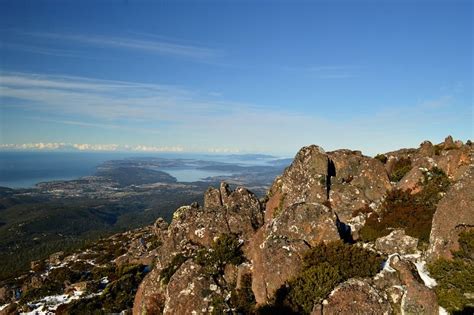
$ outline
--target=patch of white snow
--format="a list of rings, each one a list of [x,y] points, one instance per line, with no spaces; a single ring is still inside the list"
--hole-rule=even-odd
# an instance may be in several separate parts
[[[426,262],[424,261],[419,261],[415,263],[418,273],[426,286],[429,288],[432,288],[437,285],[437,284],[436,280],[431,277],[430,276],[426,269]]]

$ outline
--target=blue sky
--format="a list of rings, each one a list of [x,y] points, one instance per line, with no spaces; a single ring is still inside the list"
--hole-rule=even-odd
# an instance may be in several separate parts
[[[4,1],[0,2],[0,144],[2,148],[211,152],[262,152],[293,155],[301,146],[316,143],[328,150],[340,148],[360,149],[368,155],[417,144],[425,139],[440,142],[449,134],[464,141],[473,137],[473,1],[204,1]]]

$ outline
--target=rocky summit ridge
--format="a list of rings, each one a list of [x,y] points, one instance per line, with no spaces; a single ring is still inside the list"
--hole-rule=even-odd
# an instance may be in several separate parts
[[[365,156],[359,151],[339,150],[328,152],[315,145],[304,147],[297,153],[291,165],[274,180],[265,198],[259,198],[244,187],[231,188],[226,182],[205,192],[203,206],[196,203],[178,208],[169,223],[160,218],[151,226],[121,234],[100,241],[81,252],[54,255],[45,261],[33,262],[30,273],[3,283],[0,289],[0,314],[13,314],[21,312],[54,312],[60,314],[89,313],[177,314],[432,314],[473,311],[474,303],[474,182],[473,145],[447,137],[443,143],[435,144],[425,140],[417,149],[403,149],[371,157]]]

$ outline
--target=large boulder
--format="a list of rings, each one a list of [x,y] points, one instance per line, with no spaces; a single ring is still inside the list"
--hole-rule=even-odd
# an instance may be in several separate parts
[[[171,278],[166,291],[165,305],[163,310],[163,314],[198,314],[207,313],[211,304],[211,297],[219,288],[209,278],[202,275],[202,267],[198,265],[191,260],[188,260],[181,266]]]
[[[322,242],[336,241],[340,239],[337,227],[338,222],[335,214],[326,206],[318,204],[299,203],[286,208],[278,217],[267,223],[262,227],[251,241],[249,249],[253,268],[253,275],[252,288],[258,304],[266,303],[283,284],[297,274],[300,269],[303,255],[310,247]]]
[[[209,247],[214,239],[222,234],[227,234],[231,233],[238,234],[245,240],[250,239],[257,229],[263,225],[263,210],[259,200],[253,193],[242,187],[237,187],[234,192],[230,190],[227,184],[223,183],[219,189],[212,188],[208,189],[204,196],[205,203],[203,208],[196,204],[181,207],[174,213],[172,222],[168,229],[169,242],[172,248],[177,248],[189,242]]]
[[[342,150],[339,150],[328,153],[329,158],[330,172],[327,183],[329,190],[330,203],[332,208],[338,215],[341,220],[345,222],[351,218],[354,211],[368,206],[373,202],[378,202],[387,192],[391,187],[388,177],[383,164],[379,160],[368,157],[362,155],[360,151]]]
[[[176,271],[171,277],[168,284],[164,284],[160,278],[160,270],[154,269],[142,282],[135,297],[133,309],[133,314],[198,314],[207,313],[211,304],[212,296],[219,293],[219,288],[210,278],[203,273],[202,267],[195,263],[192,259],[187,259]]]
[[[451,252],[458,250],[458,241],[459,235],[463,230],[474,228],[474,165],[471,165],[464,175],[448,191],[445,197],[439,202],[435,213],[433,217],[432,226],[430,237],[430,243],[428,251],[428,256],[431,261],[439,258],[452,258]]]
[[[418,261],[416,265],[408,259],[414,259],[407,256],[401,256],[397,254],[392,254],[388,258],[382,271],[371,279],[370,283],[381,292],[384,292],[393,308],[394,314],[424,314],[429,315],[434,314],[438,314],[439,309],[435,292],[427,285],[431,285],[422,280],[417,266],[421,268]]]
[[[412,254],[416,252],[418,243],[418,239],[405,234],[405,231],[402,229],[396,229],[386,236],[377,239],[375,243],[375,248],[382,253],[390,255],[391,254],[397,253],[402,255],[407,254]]]
[[[285,169],[284,173],[274,181],[269,193],[269,199],[266,205],[265,218],[266,223],[277,216],[285,209],[293,204],[305,202],[309,203],[314,202],[322,203],[326,201],[328,193],[326,183],[328,172],[328,156],[320,146],[312,145],[307,147],[303,147],[297,154],[289,167]]]
[[[420,157],[413,162],[413,167],[396,185],[397,188],[403,190],[410,190],[412,194],[419,193],[422,189],[422,182],[424,177],[424,173],[433,168],[438,166],[437,165],[434,159],[430,157]]]
[[[301,149],[297,154],[293,162],[280,177],[275,180],[269,192],[269,199],[266,205],[265,218],[265,223],[277,216],[290,206],[297,203],[322,203],[330,206],[335,210],[339,217],[344,222],[352,217],[353,211],[366,207],[374,202],[378,202],[391,187],[387,173],[382,163],[378,160],[362,155],[360,151],[340,150],[327,153],[320,147],[313,145]]]

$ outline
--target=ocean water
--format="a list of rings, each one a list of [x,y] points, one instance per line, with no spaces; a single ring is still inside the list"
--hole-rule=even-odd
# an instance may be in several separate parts
[[[231,158],[227,156],[196,154],[186,154],[162,153],[158,154],[122,153],[62,152],[12,152],[0,151],[0,186],[14,188],[27,188],[34,187],[37,183],[41,182],[57,180],[67,180],[76,179],[83,176],[93,175],[100,164],[106,161],[120,159],[142,157],[159,157],[173,159],[179,158],[186,159],[193,159],[210,160],[229,163],[250,164],[265,164],[261,161],[255,161],[241,160],[238,155]],[[167,169],[160,169],[175,177],[178,181],[185,182],[189,182],[198,181],[211,176],[224,176],[232,174],[230,172],[203,170],[189,168],[169,168]]]
[[[117,153],[94,153],[72,152],[0,152],[0,186],[15,188],[25,188],[32,187],[39,182],[57,180],[66,180],[75,179],[82,176],[86,176],[94,174],[98,165],[108,160],[124,158],[128,157],[129,155]]]

